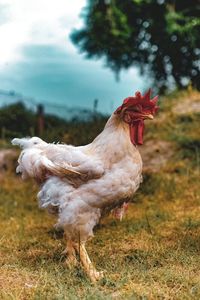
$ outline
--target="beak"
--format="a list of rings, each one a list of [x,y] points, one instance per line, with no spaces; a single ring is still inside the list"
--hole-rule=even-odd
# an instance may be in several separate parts
[[[154,118],[155,117],[151,114],[141,114],[141,117],[145,118],[143,119],[148,119],[153,120]]]
[[[148,114],[144,116],[146,120],[147,119],[153,120],[154,118],[154,116],[152,114]]]

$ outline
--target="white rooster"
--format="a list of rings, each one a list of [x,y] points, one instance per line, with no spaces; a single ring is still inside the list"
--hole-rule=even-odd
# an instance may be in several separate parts
[[[131,197],[138,188],[141,182],[142,162],[137,146],[143,143],[144,119],[152,119],[158,108],[156,105],[157,101],[157,97],[150,99],[150,89],[143,97],[138,91],[134,97],[129,97],[124,100],[122,105],[112,114],[100,135],[89,145],[76,147],[70,145],[54,144],[49,144],[37,137],[20,139],[16,138],[12,140],[12,145],[19,145],[23,150],[20,155],[18,162],[17,172],[21,173],[23,179],[33,177],[40,185],[40,192],[38,193],[39,205],[42,208],[46,208],[49,212],[58,213],[58,223],[64,230],[67,241],[66,250],[68,267],[77,263],[76,255],[80,255],[80,260],[84,269],[92,281],[95,281],[102,277],[102,272],[97,272],[88,255],[85,248],[85,244],[89,237],[93,236],[93,229],[103,214],[114,209],[124,208],[124,204],[131,200]]]

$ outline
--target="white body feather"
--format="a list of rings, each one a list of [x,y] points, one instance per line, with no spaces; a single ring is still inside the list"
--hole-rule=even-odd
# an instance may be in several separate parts
[[[74,147],[69,145],[49,144],[36,137],[29,139],[14,139],[13,144],[22,146],[23,150],[19,158],[19,165],[16,170],[22,173],[23,178],[30,177],[34,177],[38,182],[42,183],[40,192],[38,193],[39,203],[39,207],[46,208],[51,212],[58,211],[58,225],[64,227],[70,238],[75,240],[80,239],[84,241],[93,234],[93,227],[97,224],[102,213],[106,210],[120,206],[126,198],[126,200],[132,196],[139,186],[141,181],[142,163],[140,155],[136,147],[131,143],[129,133],[129,128],[127,124],[120,120],[117,116],[113,114],[107,123],[103,131],[91,144],[80,147]]]

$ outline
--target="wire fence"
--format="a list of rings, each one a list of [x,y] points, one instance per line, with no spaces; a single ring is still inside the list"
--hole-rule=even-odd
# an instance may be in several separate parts
[[[45,130],[45,119],[47,114],[57,116],[67,121],[75,120],[76,121],[90,121],[97,118],[103,115],[98,112],[98,99],[94,99],[92,108],[90,109],[82,107],[70,107],[66,105],[56,103],[52,103],[47,101],[39,101],[32,97],[26,97],[23,95],[14,91],[10,91],[0,90],[0,107],[10,106],[12,104],[18,103],[22,103],[28,109],[29,109],[35,113],[37,117],[37,132],[41,137]],[[7,128],[3,125],[0,129],[0,138],[4,139],[7,134]]]
[[[98,109],[99,100],[94,98],[93,103],[91,108],[86,108],[79,106],[75,106],[71,107],[67,105],[63,104],[49,102],[45,100],[36,100],[35,98],[31,97],[27,97],[22,94],[16,92],[11,90],[12,91],[1,90],[0,88],[0,107],[6,106],[12,104],[19,102],[23,103],[27,108],[33,110],[34,112],[38,112],[39,107],[43,106],[43,112],[50,114],[58,115],[59,116],[65,119],[71,119],[77,115],[81,113],[83,119],[87,119],[87,115],[89,115],[93,113],[97,113]]]

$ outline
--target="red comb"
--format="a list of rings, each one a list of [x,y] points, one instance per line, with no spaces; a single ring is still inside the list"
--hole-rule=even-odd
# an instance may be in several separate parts
[[[125,99],[124,98],[123,104],[119,107],[117,109],[115,112],[115,113],[119,114],[124,108],[129,109],[129,107],[133,107],[134,106],[139,105],[143,108],[141,109],[146,109],[144,108],[151,110],[151,114],[155,114],[158,109],[158,106],[156,106],[158,100],[158,96],[157,96],[152,99],[151,98],[151,89],[149,89],[144,95],[143,97],[139,91],[138,90],[135,94],[135,96],[129,97]]]

